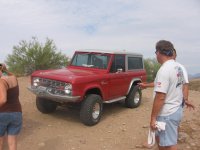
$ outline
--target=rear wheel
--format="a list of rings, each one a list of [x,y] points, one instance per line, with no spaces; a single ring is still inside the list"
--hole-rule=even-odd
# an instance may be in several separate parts
[[[133,86],[130,91],[125,101],[126,107],[131,108],[135,108],[139,106],[141,102],[141,99],[142,95],[141,91],[138,86]]]
[[[95,94],[91,94],[87,96],[83,102],[81,107],[80,114],[80,118],[82,122],[86,125],[91,126],[97,124],[100,120],[102,113],[103,106],[102,102],[102,98],[98,95]]]
[[[47,99],[37,97],[36,100],[36,105],[38,110],[43,113],[50,113],[55,111],[57,107],[57,103],[49,100]]]

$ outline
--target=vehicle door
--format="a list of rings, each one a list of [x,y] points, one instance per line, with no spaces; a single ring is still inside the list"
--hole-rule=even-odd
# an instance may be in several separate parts
[[[109,74],[109,98],[111,99],[119,97],[126,95],[126,94],[128,87],[128,81],[126,77],[125,68],[125,55],[119,54],[115,54],[112,59],[112,63]]]

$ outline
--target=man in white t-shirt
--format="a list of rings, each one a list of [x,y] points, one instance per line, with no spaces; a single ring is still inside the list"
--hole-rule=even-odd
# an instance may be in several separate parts
[[[160,150],[177,150],[177,146],[178,130],[177,130],[181,120],[183,111],[182,103],[183,97],[183,84],[186,82],[184,78],[183,71],[183,70],[180,64],[176,62],[173,58],[174,47],[172,43],[168,41],[162,40],[157,42],[156,47],[156,54],[158,62],[162,65],[158,71],[155,79],[154,88],[155,95],[154,96],[154,101],[152,110],[151,117],[150,125],[151,129],[156,131],[156,138]],[[156,120],[157,121],[164,122],[166,123],[165,130],[159,131],[156,130]]]
[[[183,72],[184,79],[185,81],[183,87],[183,97],[182,106],[184,106],[184,104],[185,104],[187,108],[191,109],[195,109],[195,106],[188,100],[189,90],[189,85],[188,74],[184,66],[179,63],[180,66]],[[142,88],[154,87],[154,82],[150,82],[152,83],[139,83],[138,85]],[[173,53],[172,59],[176,60],[177,54],[175,49],[174,48]],[[149,145],[145,142],[143,145],[145,147],[150,148],[153,146]]]
[[[179,63],[179,64],[182,69],[185,82],[185,84],[183,86],[183,107],[184,105],[185,104],[187,108],[191,109],[195,109],[194,105],[188,100],[189,90],[189,85],[188,74],[184,66]],[[150,87],[154,87],[154,82],[149,83],[145,83],[141,82],[143,83],[138,83],[139,86],[143,89]],[[176,60],[177,54],[175,49],[174,49],[172,58],[175,60]]]

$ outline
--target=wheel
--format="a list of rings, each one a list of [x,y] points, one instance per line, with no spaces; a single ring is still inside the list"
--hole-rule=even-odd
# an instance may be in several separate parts
[[[57,107],[57,103],[46,99],[37,97],[36,100],[36,105],[38,110],[43,113],[50,113],[55,111]]]
[[[100,120],[102,113],[103,106],[102,102],[102,98],[98,95],[94,94],[91,94],[87,96],[83,102],[81,106],[80,114],[80,118],[83,124],[84,123],[86,125],[91,126],[97,124]]]
[[[128,94],[126,99],[125,100],[126,107],[131,108],[135,108],[139,106],[141,102],[142,93],[138,86],[133,86],[130,91],[129,94]]]

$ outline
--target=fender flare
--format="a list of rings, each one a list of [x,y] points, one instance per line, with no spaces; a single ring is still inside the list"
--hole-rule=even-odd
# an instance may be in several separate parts
[[[135,82],[139,83],[137,82],[141,82],[143,81],[139,78],[133,78],[130,83],[127,93],[127,96],[130,91],[132,86]]]

